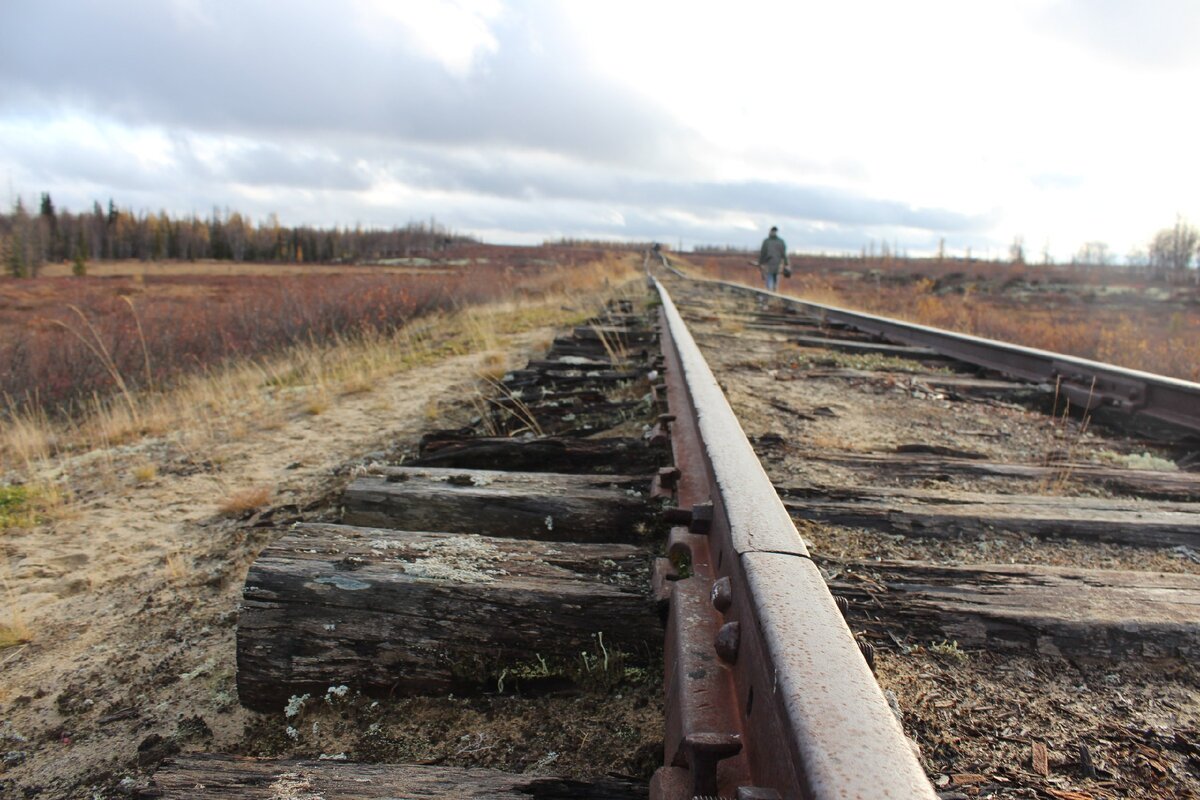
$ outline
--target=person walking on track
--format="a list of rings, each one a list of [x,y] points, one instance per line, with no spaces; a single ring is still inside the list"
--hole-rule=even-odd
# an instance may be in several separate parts
[[[778,228],[773,226],[770,230],[767,238],[763,240],[758,260],[756,264],[761,271],[767,290],[773,292],[777,290],[779,274],[782,269],[786,277],[791,274],[787,251],[787,246],[784,240],[778,236]]]

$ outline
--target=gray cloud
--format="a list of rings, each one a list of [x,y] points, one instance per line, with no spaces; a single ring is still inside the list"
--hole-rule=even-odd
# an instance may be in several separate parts
[[[367,170],[333,153],[309,154],[291,152],[275,143],[255,146],[236,155],[224,163],[217,177],[224,176],[228,181],[255,186],[301,188],[331,190],[358,191],[369,189],[372,184],[372,177]]]
[[[165,181],[175,179],[178,173],[174,168],[145,164],[134,151],[114,146],[112,142],[92,140],[61,141],[52,138],[40,139],[0,130],[0,165],[8,160],[10,172],[5,177],[17,186],[37,191],[55,189],[81,199],[99,189],[105,193],[147,191],[163,186]],[[68,186],[81,191],[64,191]],[[85,203],[90,207],[90,198]]]
[[[77,209],[113,195],[123,205],[186,211],[229,205],[261,218],[274,211],[286,222],[389,225],[434,214],[463,230],[507,230],[519,235],[588,235],[712,243],[751,244],[760,234],[726,222],[732,216],[752,220],[759,228],[777,223],[801,234],[806,247],[855,250],[866,237],[900,238],[915,248],[940,235],[981,236],[994,219],[934,208],[921,208],[825,186],[757,181],[690,181],[631,169],[598,169],[586,163],[494,147],[442,148],[357,137],[329,138],[318,148],[303,140],[260,141],[239,139],[216,157],[199,155],[206,148],[184,132],[171,135],[165,158],[143,164],[136,153],[124,148],[105,149],[100,143],[81,149],[74,141],[42,142],[0,136],[0,146],[21,164],[20,184],[51,192],[61,207]],[[379,182],[394,182],[419,193],[419,208],[380,207],[362,196]]]
[[[283,5],[257,0],[205,4],[201,15],[185,13],[186,5],[165,0],[109,0],[103,4],[42,0],[36,3],[0,3],[0,27],[7,33],[0,55],[0,164],[25,191],[50,191],[61,208],[81,209],[113,196],[120,205],[185,213],[230,206],[259,219],[274,211],[287,223],[391,225],[434,215],[463,231],[500,231],[519,238],[568,235],[754,245],[762,233],[744,226],[783,225],[795,247],[853,251],[870,236],[922,247],[945,234],[980,237],[994,220],[814,184],[762,181],[691,181],[696,168],[685,153],[705,151],[694,134],[663,118],[651,104],[597,77],[573,51],[573,42],[553,3],[534,2],[499,18],[492,29],[499,46],[466,75],[453,75],[402,40],[365,35],[343,6],[300,0]],[[74,139],[20,133],[63,116],[78,115],[96,124],[101,135]],[[864,166],[851,160],[830,164],[785,155],[798,170],[862,178]],[[418,195],[411,207],[381,206],[369,190],[395,181]],[[132,129],[166,134],[166,151],[145,159],[126,142]]]
[[[485,160],[456,158],[448,154],[432,152],[423,155],[420,166],[402,163],[393,168],[407,182],[433,189],[447,189],[503,197],[519,197],[531,200],[583,200],[594,202],[617,200],[623,205],[688,208],[714,212],[731,211],[860,226],[889,226],[947,232],[978,232],[993,221],[987,217],[957,213],[949,210],[913,207],[893,200],[879,199],[825,186],[763,181],[730,181],[726,182],[673,180],[630,173],[601,172],[573,167],[532,165],[503,155]]]
[[[257,0],[206,5],[207,24],[181,14],[173,3],[132,0],[82,4],[43,0],[34,4],[5,4],[0,21],[7,34],[0,58],[0,111],[20,110],[29,95],[54,99],[133,124],[154,124],[247,134],[307,132],[314,135],[349,132],[440,144],[492,144],[563,152],[598,162],[649,163],[669,156],[685,133],[662,120],[650,105],[602,81],[580,65],[552,12],[539,17],[536,31],[527,17],[512,14],[497,22],[498,50],[481,68],[460,80],[401,41],[366,36],[343,6],[299,1],[282,6]]]

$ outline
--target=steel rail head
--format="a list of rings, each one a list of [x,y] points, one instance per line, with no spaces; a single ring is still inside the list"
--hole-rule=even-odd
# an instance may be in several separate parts
[[[693,414],[680,417],[673,427],[696,425],[713,506],[707,536],[712,585],[709,607],[718,624],[703,663],[726,672],[732,687],[741,732],[716,731],[723,736],[738,733],[753,785],[721,786],[723,795],[794,798],[829,800],[836,798],[932,798],[936,796],[910,744],[867,665],[856,642],[718,384],[665,288],[657,282],[664,320],[664,347],[672,348]],[[690,734],[686,727],[673,735],[682,742]],[[670,768],[678,771],[687,758],[677,758]],[[671,697],[669,708],[684,701]],[[672,784],[664,777],[658,786]],[[658,796],[673,796],[665,789]]]
[[[1200,383],[1188,381],[1068,355],[941,329],[809,301],[731,282],[694,277],[669,266],[670,271],[677,276],[779,300],[793,307],[803,309],[811,315],[906,344],[925,346],[954,359],[1032,381],[1059,385],[1061,391],[1076,406],[1091,410],[1101,405],[1200,432]]]

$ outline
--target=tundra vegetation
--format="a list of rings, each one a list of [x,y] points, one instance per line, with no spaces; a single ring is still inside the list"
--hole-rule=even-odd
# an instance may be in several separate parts
[[[215,261],[91,261],[84,276],[70,263],[43,265],[38,279],[0,277],[0,468],[27,465],[62,449],[117,445],[213,417],[229,406],[295,407],[308,414],[322,414],[339,395],[362,393],[388,372],[449,355],[494,348],[498,333],[540,325],[577,295],[630,279],[636,264],[615,252],[586,247],[489,247],[442,235],[431,248],[410,247],[406,256],[382,247],[371,264],[258,264]]]
[[[312,275],[313,266],[271,275],[255,274],[251,264],[217,272],[211,263],[104,262],[85,277],[0,278],[0,518],[0,531],[35,530],[76,514],[71,461],[94,462],[115,482],[127,472],[135,486],[153,486],[163,475],[139,442],[162,441],[211,472],[218,485],[217,513],[235,519],[268,506],[275,498],[270,484],[226,482],[220,477],[220,444],[282,426],[297,415],[318,415],[342,398],[367,393],[396,374],[456,356],[481,353],[479,379],[486,389],[505,368],[497,353],[516,334],[549,325],[577,324],[595,310],[590,304],[636,277],[637,259],[584,248],[503,248],[474,246],[449,258],[422,259],[422,269],[336,266]],[[8,559],[9,551],[0,562],[0,650],[33,639]],[[168,577],[185,573],[184,558],[172,553],[164,561]]]
[[[816,302],[903,319],[932,326],[1058,352],[1193,381],[1200,381],[1200,272],[1180,255],[1169,261],[1170,243],[1189,239],[1188,227],[1182,223],[1155,236],[1154,261],[1137,266],[1106,263],[1030,264],[1023,260],[993,261],[951,257],[917,258],[865,255],[861,257],[792,256],[793,278],[782,280],[780,292]],[[746,265],[753,254],[712,250],[695,253],[684,260],[698,274],[757,286],[757,271]],[[1186,265],[1160,268],[1150,264]]]

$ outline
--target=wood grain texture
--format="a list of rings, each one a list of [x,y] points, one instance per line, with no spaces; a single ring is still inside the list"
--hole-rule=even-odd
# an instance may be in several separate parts
[[[1012,463],[928,455],[877,453],[835,453],[813,452],[803,455],[808,460],[819,461],[853,469],[887,475],[894,478],[919,479],[962,476],[1007,478],[1044,481],[1051,485],[1065,480],[1101,486],[1111,491],[1135,497],[1185,501],[1200,501],[1200,473],[1178,471],[1126,469],[1094,464],[1072,463],[1049,464]]]
[[[803,347],[826,349],[859,354],[875,354],[915,359],[924,362],[953,360],[926,347],[890,344],[881,342],[847,338],[837,338],[821,336],[789,336],[791,341]]]
[[[1059,655],[1113,658],[1193,658],[1200,654],[1200,575],[1095,570],[1019,565],[944,566],[913,562],[869,562],[848,565],[829,583],[832,591],[860,602],[859,608],[886,627],[895,621],[921,635],[956,641],[966,647],[1004,648]]]
[[[631,664],[644,663],[661,648],[662,633],[649,586],[650,552],[632,545],[542,542],[429,532],[410,532],[321,524],[296,525],[259,557],[248,574],[237,634],[238,686],[242,704],[258,709],[279,709],[291,695],[324,693],[329,686],[344,684],[369,694],[462,692],[477,689],[505,669],[548,662],[576,663],[582,650],[599,657],[603,648],[624,653]]]
[[[945,538],[976,538],[1003,532],[1046,538],[1065,538],[1152,547],[1200,546],[1200,504],[1167,502],[1148,503],[1109,498],[990,494],[859,487],[842,490],[817,487],[788,487],[779,489],[793,517],[922,537]]]
[[[646,542],[658,523],[658,504],[647,499],[649,476],[594,476],[432,468],[388,467],[377,474],[356,478],[344,492],[345,523],[406,530],[469,533],[527,539],[585,542]]]
[[[329,761],[276,760],[229,756],[194,754],[172,758],[154,775],[150,787],[133,795],[144,800],[193,800],[198,797],[234,800],[398,800],[402,798],[452,798],[464,800],[638,800],[648,797],[648,786],[632,779],[608,777],[585,781],[543,776],[515,775],[488,769],[408,765],[365,764]]]
[[[613,346],[617,346],[627,348],[633,345],[653,344],[657,342],[658,334],[652,330],[641,327],[635,327],[604,325],[585,325],[575,327],[572,332],[571,337],[578,341],[595,341]]]
[[[645,439],[626,438],[589,439],[569,437],[472,437],[427,435],[421,439],[419,459],[408,463],[415,466],[576,474],[619,474],[652,473],[669,460],[669,450],[661,447],[651,447]]]
[[[929,372],[896,372],[839,368],[816,368],[794,372],[786,379],[828,379],[876,383],[890,379],[910,382],[914,385],[942,391],[952,398],[983,398],[1028,403],[1048,401],[1053,397],[1053,387],[1011,380],[978,378],[967,375],[951,375]]]

